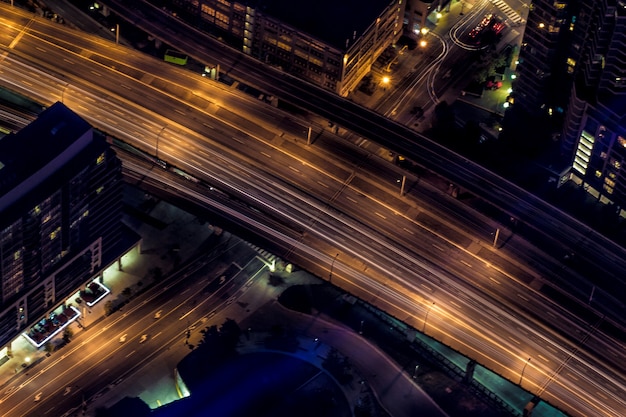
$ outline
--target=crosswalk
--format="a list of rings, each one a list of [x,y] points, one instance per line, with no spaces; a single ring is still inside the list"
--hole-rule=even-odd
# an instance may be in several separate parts
[[[519,13],[514,10],[506,3],[502,0],[490,0],[501,12],[505,14],[510,22],[514,24],[520,24],[524,22],[524,20]]]
[[[257,252],[256,257],[267,265],[270,269],[274,268],[278,259],[275,255],[249,242],[246,242],[251,248]]]

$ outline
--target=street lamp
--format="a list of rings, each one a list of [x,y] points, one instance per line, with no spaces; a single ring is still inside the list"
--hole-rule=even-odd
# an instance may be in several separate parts
[[[432,308],[435,304],[435,302],[433,302],[428,308],[425,315],[423,327],[423,331],[422,332],[424,333],[426,328],[428,316]]]
[[[64,103],[64,96],[67,89],[69,85],[70,84],[65,84],[62,90],[61,98],[61,102]]]
[[[117,24],[116,23],[115,28],[111,28],[111,31],[114,32],[115,32],[115,36],[116,44],[119,44],[119,24]]]
[[[531,357],[529,357],[526,361],[523,367],[521,372],[519,385],[521,386],[522,385],[523,375],[524,377],[524,372],[528,364],[531,360]]]
[[[331,263],[331,265],[329,275],[329,283],[332,282],[332,276],[334,265],[334,264],[336,260],[339,255],[339,253],[337,253],[334,257]]]
[[[168,126],[163,126],[159,132],[156,138],[155,151],[155,156],[158,160],[159,156],[158,153],[159,139],[161,135],[166,128]]]

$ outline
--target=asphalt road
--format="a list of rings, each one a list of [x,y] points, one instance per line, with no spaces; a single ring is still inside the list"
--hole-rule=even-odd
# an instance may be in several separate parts
[[[529,353],[547,360],[530,363],[523,378],[532,390],[540,390],[552,402],[577,394],[582,405],[595,402],[584,393],[605,388],[606,381],[623,382],[599,360],[581,351],[581,344],[609,347],[609,342],[593,332],[576,336],[585,326],[555,305],[545,306],[546,301],[507,274],[474,255],[489,248],[484,237],[478,245],[461,220],[430,223],[440,212],[399,198],[396,173],[388,166],[366,167],[367,155],[361,155],[358,165],[350,160],[336,160],[296,145],[302,125],[285,122],[286,116],[275,117],[276,111],[252,98],[247,99],[222,90],[220,95],[206,95],[209,82],[154,60],[147,62],[146,57],[94,38],[65,40],[69,31],[54,27],[56,41],[63,44],[62,50],[36,36],[18,31],[5,35],[7,45],[19,38],[17,55],[33,51],[30,65],[20,66],[19,61],[7,56],[5,70],[14,70],[6,80],[47,101],[58,96],[95,124],[148,150],[159,150],[159,156],[230,192],[237,191],[240,197],[283,217],[301,237],[290,245],[297,256],[303,241],[316,249],[309,263],[327,265],[339,249],[334,277],[364,299],[376,298],[397,316],[471,355],[514,381]],[[537,321],[548,309],[559,324],[570,322],[572,339],[566,340]],[[30,67],[44,64],[53,67],[64,61],[64,71],[58,70],[56,81]],[[232,109],[253,109],[247,123],[221,99],[228,99]],[[249,121],[255,115],[272,112],[274,116],[262,125]],[[295,128],[286,135],[277,135],[277,126]],[[23,19],[35,31],[40,22]],[[474,223],[490,222],[477,216]],[[450,198],[443,206],[456,204]],[[92,61],[76,58],[88,55]],[[514,315],[510,307],[519,305]],[[305,259],[310,253],[299,253]],[[591,388],[580,388],[587,382]]]

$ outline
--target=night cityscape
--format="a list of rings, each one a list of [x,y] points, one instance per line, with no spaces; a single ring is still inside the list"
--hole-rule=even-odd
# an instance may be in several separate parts
[[[626,0],[321,0],[315,1],[263,0],[0,0],[0,411],[2,417],[212,416],[443,417],[622,417],[626,412],[626,177],[621,175],[626,156]]]

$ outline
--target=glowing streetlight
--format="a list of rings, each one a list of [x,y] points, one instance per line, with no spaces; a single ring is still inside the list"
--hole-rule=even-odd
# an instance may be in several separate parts
[[[436,14],[436,18],[439,19],[443,18],[442,17],[442,13],[441,12],[437,12]]]
[[[119,24],[116,24],[114,28],[111,28],[111,31],[114,32],[115,32],[116,40],[116,44],[119,44]]]
[[[388,76],[383,76],[381,80],[384,86],[388,85],[390,82],[390,77]]]
[[[422,28],[421,28],[420,32],[422,35],[426,35],[428,32],[428,28],[424,27]]]
[[[425,48],[427,45],[427,41],[423,40],[421,40],[419,44],[421,48]]]

